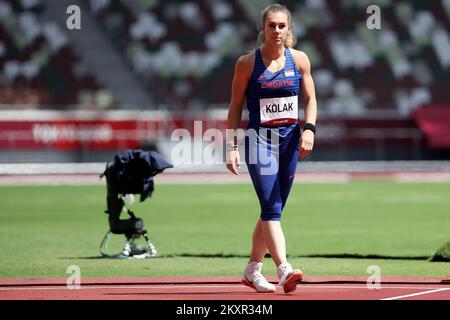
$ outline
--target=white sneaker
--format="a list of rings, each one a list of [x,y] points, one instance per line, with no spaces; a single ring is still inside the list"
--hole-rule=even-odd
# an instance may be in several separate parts
[[[243,276],[241,280],[241,284],[245,285],[254,289],[259,293],[272,293],[276,291],[275,285],[269,283],[261,273],[262,263],[254,262],[250,262],[245,268]]]
[[[283,287],[284,292],[287,293],[291,292],[295,290],[298,283],[300,283],[303,278],[303,274],[301,270],[299,269],[293,269],[291,265],[290,264],[286,262],[287,263],[280,264],[277,269],[277,273],[279,278],[279,286]]]

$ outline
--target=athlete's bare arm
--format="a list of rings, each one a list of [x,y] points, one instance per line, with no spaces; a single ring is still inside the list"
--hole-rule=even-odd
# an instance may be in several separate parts
[[[231,98],[227,119],[227,140],[226,138],[227,143],[235,141],[234,135],[234,131],[239,128],[241,120],[243,105],[245,97],[245,93],[247,88],[249,79],[250,79],[254,64],[254,52],[252,52],[238,58],[238,59],[235,65],[235,72],[232,83]],[[240,157],[238,151],[229,151],[227,154],[227,167],[233,174],[238,174],[237,170],[240,166]]]
[[[314,82],[311,73],[311,66],[310,61],[308,57],[304,52],[292,49],[294,59],[302,75],[302,80],[301,84],[302,88],[302,92],[304,100],[304,111],[305,123],[309,123],[316,124],[317,112],[317,103],[316,99]],[[309,155],[313,149],[314,141],[314,134],[311,130],[307,130],[302,133],[300,144],[300,157],[305,157]]]

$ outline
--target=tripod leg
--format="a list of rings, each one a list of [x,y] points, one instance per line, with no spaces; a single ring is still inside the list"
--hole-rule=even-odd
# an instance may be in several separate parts
[[[143,234],[144,239],[145,239],[147,244],[148,250],[150,256],[153,257],[157,256],[157,252],[156,248],[153,243],[149,240],[147,232],[145,231]]]

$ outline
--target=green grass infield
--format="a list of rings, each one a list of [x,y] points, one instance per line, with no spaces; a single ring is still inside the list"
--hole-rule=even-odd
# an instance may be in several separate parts
[[[130,206],[137,216],[143,218],[151,239],[157,247],[160,256],[154,259],[136,260],[105,259],[100,257],[99,244],[108,228],[106,210],[106,189],[104,185],[91,186],[0,186],[0,239],[2,246],[0,253],[0,277],[66,277],[68,265],[79,265],[84,277],[118,277],[187,275],[192,276],[225,276],[240,275],[250,250],[252,230],[259,216],[259,203],[251,184],[156,184],[152,197],[144,202]],[[367,266],[379,265],[383,275],[402,276],[448,276],[449,262],[431,262],[427,260],[450,238],[450,183],[400,183],[384,181],[359,181],[346,183],[295,183],[283,214],[283,226],[290,261],[310,275],[338,275],[361,276],[367,275]],[[266,274],[275,275],[274,263],[267,257],[264,269]]]

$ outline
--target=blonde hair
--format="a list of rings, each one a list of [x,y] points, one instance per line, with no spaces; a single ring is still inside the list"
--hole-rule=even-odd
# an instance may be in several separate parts
[[[259,27],[259,33],[257,38],[257,42],[258,46],[264,45],[265,39],[263,30],[266,20],[268,12],[281,12],[286,14],[288,18],[288,25],[290,30],[289,31],[284,42],[284,46],[287,48],[291,48],[295,46],[297,42],[296,38],[292,32],[292,24],[291,15],[289,10],[286,6],[278,4],[271,4],[261,11],[262,23],[261,27]]]

